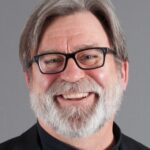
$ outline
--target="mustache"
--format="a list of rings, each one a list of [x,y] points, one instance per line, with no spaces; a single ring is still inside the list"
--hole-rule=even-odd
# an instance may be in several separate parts
[[[89,77],[85,77],[87,78],[83,78],[76,82],[71,83],[61,79],[57,79],[51,86],[47,92],[46,94],[53,96],[65,94],[63,93],[87,93],[92,92],[98,94],[96,95],[100,95],[100,94],[103,90],[101,86],[97,83],[96,82],[96,81]]]

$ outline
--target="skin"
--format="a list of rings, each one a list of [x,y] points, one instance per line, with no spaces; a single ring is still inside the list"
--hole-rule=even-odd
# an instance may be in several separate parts
[[[101,24],[94,15],[89,12],[80,12],[67,16],[61,17],[55,20],[52,24],[48,26],[44,33],[39,47],[38,54],[44,53],[53,50],[58,52],[69,53],[73,52],[85,47],[91,47],[96,46],[103,47],[107,47],[111,48],[107,35],[104,29]],[[52,84],[59,78],[72,83],[87,77],[88,75],[95,80],[99,85],[105,89],[109,87],[117,79],[118,75],[118,69],[114,59],[114,56],[110,54],[106,55],[105,65],[101,68],[90,70],[81,70],[75,63],[73,59],[69,59],[66,69],[62,72],[57,74],[49,75],[45,75],[40,73],[39,69],[36,63],[33,63],[31,71],[31,76],[26,72],[25,76],[27,84],[31,92],[41,93],[46,92]],[[112,130],[114,118],[114,115],[111,120],[107,122],[101,130],[94,134],[88,137],[78,139],[74,138],[71,139],[58,134],[53,129],[48,127],[41,118],[38,118],[39,122],[43,128],[50,134],[56,138],[64,142],[81,149],[89,150],[93,149],[98,150],[110,149],[115,142],[114,137]],[[68,101],[57,99],[61,107],[75,105],[90,105],[94,103],[96,97],[94,93],[89,97],[88,97],[86,101],[76,101],[76,98],[72,101]],[[121,73],[121,84],[125,91],[127,85],[128,79],[128,62],[122,62]]]

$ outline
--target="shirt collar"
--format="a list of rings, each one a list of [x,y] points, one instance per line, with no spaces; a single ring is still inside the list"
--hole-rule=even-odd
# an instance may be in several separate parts
[[[116,143],[112,149],[113,150],[119,150],[119,148],[121,144],[122,138],[122,134],[121,130],[118,125],[114,122],[113,127],[113,132],[115,139]]]
[[[41,124],[37,123],[38,131],[40,138],[43,150],[49,150],[50,148],[54,150],[77,150],[77,149],[67,144],[62,142],[48,134],[40,125]],[[115,122],[113,125],[113,131],[115,138],[116,143],[112,149],[113,150],[119,150],[120,145],[121,143],[122,135],[121,131],[119,127]]]

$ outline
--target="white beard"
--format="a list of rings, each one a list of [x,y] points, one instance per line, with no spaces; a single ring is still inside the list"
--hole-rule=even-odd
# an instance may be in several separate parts
[[[112,118],[116,114],[120,107],[122,99],[123,91],[120,84],[119,79],[112,86],[107,89],[102,89],[92,78],[88,77],[89,78],[82,79],[79,81],[75,83],[69,83],[65,81],[63,81],[59,79],[51,86],[48,92],[41,94],[30,93],[30,100],[33,111],[34,111],[37,118],[42,118],[42,119],[49,127],[54,129],[57,132],[65,136],[72,137],[84,137],[92,134],[101,129],[108,120]],[[95,103],[91,106],[72,106],[68,108],[64,108],[59,107],[54,97],[56,95],[62,94],[66,92],[92,92],[96,93],[97,97],[98,98],[94,101]]]

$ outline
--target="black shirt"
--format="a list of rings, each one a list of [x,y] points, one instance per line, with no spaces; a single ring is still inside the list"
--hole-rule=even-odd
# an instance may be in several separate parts
[[[39,125],[40,124],[35,124],[34,126],[21,135],[15,138],[9,140],[1,144],[0,145],[0,150],[77,150],[71,146],[64,143],[56,139],[45,132]],[[112,149],[113,150],[150,150],[150,149],[146,147],[138,142],[128,137],[121,133],[121,131],[118,126],[114,123],[113,130],[113,132],[115,136],[116,144]]]
[[[49,149],[54,150],[77,150],[77,149],[69,145],[58,140],[50,135],[44,130],[42,128],[38,123],[38,130],[41,141],[42,146],[43,148],[43,150],[51,150]],[[117,124],[114,123],[113,127],[113,131],[115,138],[116,143],[113,147],[112,150],[122,150],[122,143],[124,143],[125,138],[123,134],[122,134],[120,129],[117,125]]]

